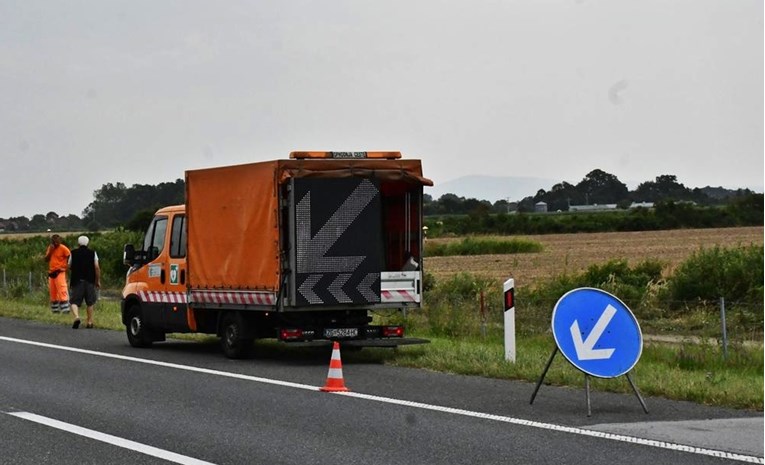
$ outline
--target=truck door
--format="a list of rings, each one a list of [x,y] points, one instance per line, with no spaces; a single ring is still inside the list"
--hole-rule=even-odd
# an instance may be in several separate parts
[[[188,331],[186,295],[186,265],[187,223],[185,214],[176,214],[172,217],[169,237],[170,241],[168,255],[166,262],[164,290],[166,296],[163,309],[164,327],[172,331]]]
[[[144,318],[147,324],[154,327],[161,327],[163,323],[163,313],[164,309],[163,296],[166,286],[167,274],[165,262],[167,254],[164,247],[166,239],[168,216],[155,216],[146,233],[142,250],[145,255],[146,271],[146,290],[142,298],[144,310]]]

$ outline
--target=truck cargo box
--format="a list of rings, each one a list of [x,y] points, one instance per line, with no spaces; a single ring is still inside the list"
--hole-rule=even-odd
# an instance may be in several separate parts
[[[290,307],[332,306],[393,303],[419,303],[419,292],[406,294],[415,278],[408,270],[413,260],[418,267],[422,256],[421,216],[422,186],[433,184],[422,176],[420,160],[380,159],[324,159],[299,158],[186,171],[186,209],[188,216],[188,286],[191,296],[197,291],[261,292],[274,297],[268,302]]]

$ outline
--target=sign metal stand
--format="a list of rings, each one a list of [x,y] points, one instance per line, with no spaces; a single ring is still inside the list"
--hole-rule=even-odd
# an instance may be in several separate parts
[[[540,378],[537,383],[530,400],[530,404],[533,405],[536,396],[551,365],[555,356],[559,350],[557,346],[556,346],[551,355]],[[645,402],[638,390],[631,377],[629,372],[625,374],[625,375],[635,395],[640,403],[643,410],[647,415],[649,413]],[[587,417],[591,417],[591,405],[589,375],[584,373],[586,397],[587,413]]]
[[[629,309],[617,298],[601,290],[592,288],[579,288],[567,293],[558,301],[553,312],[553,333],[556,345],[537,383],[530,400],[532,404],[555,357],[559,350],[572,365],[584,373],[587,415],[591,417],[590,376],[609,378],[625,375],[644,412],[648,415],[648,410],[644,401],[630,375],[631,370],[637,362],[642,351],[642,337],[638,323]]]

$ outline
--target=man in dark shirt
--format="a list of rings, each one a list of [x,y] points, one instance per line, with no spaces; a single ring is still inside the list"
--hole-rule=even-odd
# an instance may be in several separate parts
[[[87,313],[86,328],[93,328],[93,320],[94,306],[97,300],[97,291],[100,287],[100,269],[97,255],[95,251],[88,248],[89,240],[87,236],[79,236],[78,241],[79,247],[72,251],[69,262],[71,281],[70,302],[74,320],[72,328],[77,329],[80,325],[80,321],[78,309],[84,299],[87,306]]]

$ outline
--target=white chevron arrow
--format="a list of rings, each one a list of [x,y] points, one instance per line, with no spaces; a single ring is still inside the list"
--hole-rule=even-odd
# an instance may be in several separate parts
[[[366,301],[371,303],[380,301],[380,296],[371,289],[372,284],[379,278],[380,274],[378,273],[368,273],[360,283],[357,287],[357,289],[362,296],[366,299]]]
[[[352,275],[349,273],[344,273],[338,275],[328,287],[329,292],[334,296],[338,303],[352,303],[352,301],[344,291],[342,287],[343,287]]]
[[[585,340],[582,340],[582,336],[577,319],[574,321],[570,329],[574,344],[578,360],[592,360],[609,359],[615,350],[614,348],[602,349],[594,349],[594,347],[602,335],[605,329],[615,314],[617,310],[609,304],[594,326]]]
[[[312,274],[307,277],[299,287],[298,290],[305,298],[310,304],[320,304],[324,303],[318,295],[313,291],[313,287],[319,282],[323,275],[319,274]]]

